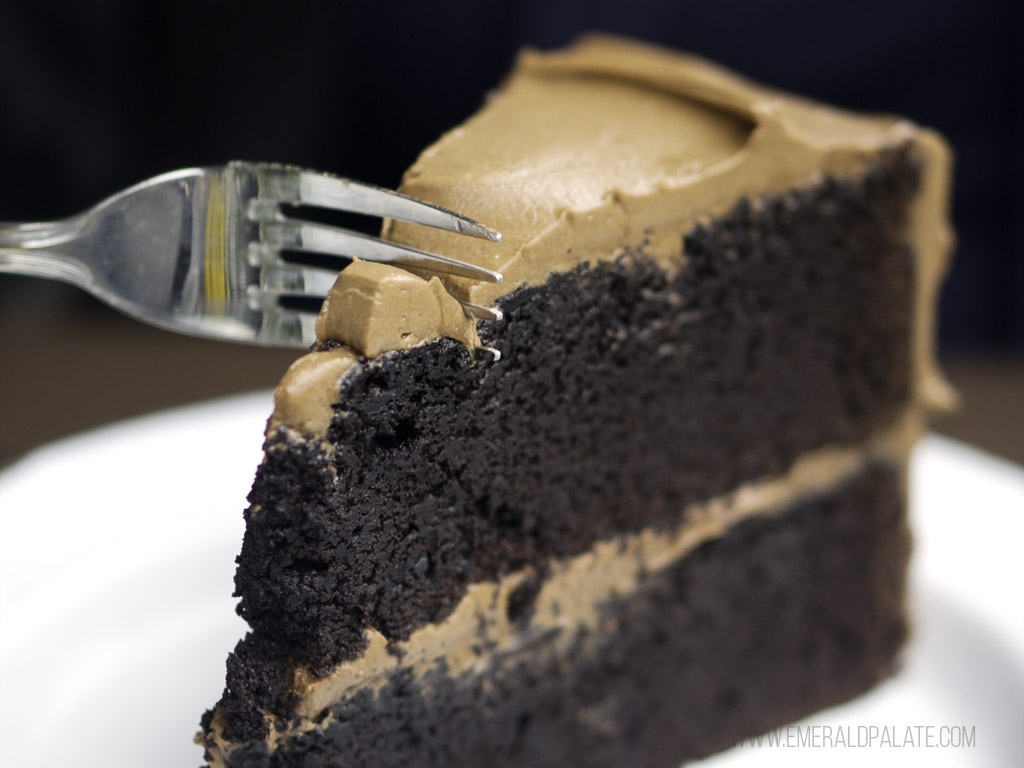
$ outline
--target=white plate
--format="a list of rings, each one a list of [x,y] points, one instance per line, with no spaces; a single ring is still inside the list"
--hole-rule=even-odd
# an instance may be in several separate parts
[[[195,768],[202,762],[200,748],[191,743],[200,713],[220,696],[226,653],[245,632],[232,598],[233,559],[240,546],[244,503],[260,455],[263,425],[272,405],[266,392],[175,410],[102,429],[40,449],[0,474],[0,765],[4,768]],[[866,696],[778,733],[782,745],[740,746],[705,762],[707,767],[896,764],[913,757],[941,766],[1024,766],[1024,470],[950,441],[929,436],[916,452],[912,480],[916,547],[912,573],[915,631],[901,675]],[[955,738],[971,745],[950,746]]]

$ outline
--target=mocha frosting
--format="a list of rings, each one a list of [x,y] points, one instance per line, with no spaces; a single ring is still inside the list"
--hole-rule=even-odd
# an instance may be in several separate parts
[[[355,262],[344,271],[344,276],[331,291],[317,320],[316,330],[317,338],[341,340],[364,355],[374,357],[390,350],[410,348],[422,342],[440,337],[456,338],[470,347],[478,343],[474,322],[466,315],[458,301],[449,295],[437,276],[427,280],[399,268],[372,262]]]
[[[612,259],[627,249],[641,247],[668,270],[684,264],[680,235],[695,224],[726,212],[742,197],[753,198],[813,184],[825,176],[859,176],[880,151],[909,144],[923,161],[922,193],[912,212],[911,238],[918,261],[915,384],[919,400],[930,406],[948,405],[952,397],[934,368],[931,330],[936,292],[945,268],[953,236],[947,225],[949,153],[937,135],[898,118],[853,115],[756,85],[703,60],[613,38],[593,36],[557,53],[524,52],[506,84],[475,116],[428,148],[406,174],[401,191],[480,220],[503,234],[500,244],[402,222],[386,222],[384,234],[393,240],[502,272],[502,284],[485,284],[447,275],[415,288],[408,270],[355,264],[342,272],[316,325],[320,341],[339,341],[355,352],[343,364],[444,336],[475,344],[475,321],[463,322],[454,316],[449,296],[486,306],[520,286],[542,284],[551,273],[566,271],[581,263]],[[281,383],[270,429],[282,426],[306,436],[321,438],[331,417],[323,396],[307,386],[316,363],[303,358]],[[336,393],[343,366],[341,355],[333,356],[324,383]]]

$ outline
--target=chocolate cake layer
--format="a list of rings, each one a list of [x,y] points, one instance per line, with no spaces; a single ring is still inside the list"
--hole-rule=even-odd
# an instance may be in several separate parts
[[[363,651],[367,626],[395,641],[449,613],[470,583],[492,579],[528,564],[543,575],[545,561],[585,551],[595,541],[649,526],[675,526],[686,504],[783,471],[801,454],[824,445],[857,443],[897,417],[909,399],[912,257],[907,242],[907,209],[916,189],[917,169],[907,152],[891,152],[859,180],[827,180],[809,189],[739,203],[728,215],[686,233],[684,262],[668,274],[639,252],[553,276],[545,286],[520,288],[501,301],[505,322],[479,325],[480,337],[501,355],[473,360],[464,345],[445,339],[362,362],[347,375],[325,444],[272,433],[252,495],[237,582],[241,613],[255,630],[229,661],[225,733],[232,739],[259,738],[266,732],[265,711],[289,716],[288,670],[301,663],[320,674]]]
[[[633,594],[609,601],[601,611],[600,636],[579,635],[567,653],[552,659],[543,652],[543,642],[498,662],[488,674],[451,678],[442,667],[416,680],[407,670],[396,673],[376,694],[368,687],[323,715],[325,728],[293,737],[287,749],[269,753],[263,743],[232,753],[229,768],[345,768],[401,766],[643,766],[673,768],[684,760],[709,755],[752,735],[857,695],[891,672],[894,655],[904,641],[903,590],[909,543],[899,471],[872,464],[827,494],[807,498],[786,509],[737,524],[722,537],[704,544],[676,564],[653,574]]]

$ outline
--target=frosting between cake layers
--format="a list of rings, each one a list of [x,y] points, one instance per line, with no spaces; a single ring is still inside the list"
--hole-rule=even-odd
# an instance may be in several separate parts
[[[802,457],[782,476],[754,481],[714,499],[689,506],[681,513],[679,526],[662,530],[649,529],[600,542],[580,555],[552,563],[536,598],[526,631],[507,618],[509,597],[521,583],[535,574],[528,568],[509,574],[499,581],[471,584],[457,607],[443,621],[423,626],[404,641],[391,643],[375,628],[366,629],[367,646],[359,658],[339,664],[327,677],[317,677],[301,666],[292,671],[292,690],[298,697],[294,720],[282,730],[273,716],[266,715],[270,731],[267,742],[271,750],[287,738],[330,724],[329,707],[363,689],[379,690],[396,670],[407,669],[418,681],[431,671],[442,667],[448,676],[475,675],[519,653],[539,653],[535,640],[555,633],[544,653],[566,653],[582,629],[597,630],[590,635],[597,638],[610,629],[601,625],[601,605],[613,595],[628,595],[640,586],[644,578],[681,560],[700,545],[727,532],[731,527],[754,516],[776,514],[802,499],[832,490],[872,462],[885,463],[903,472],[910,449],[922,430],[923,418],[918,408],[909,408],[899,420],[862,446],[821,448]],[[208,743],[212,768],[219,768],[234,747],[221,733],[223,724],[219,713],[214,717]]]
[[[562,53],[524,53],[508,83],[481,111],[426,150],[407,173],[401,191],[474,217],[503,233],[502,242],[493,243],[402,222],[386,222],[385,235],[394,240],[502,272],[502,284],[484,284],[446,275],[440,279],[449,295],[486,306],[521,286],[542,284],[552,272],[563,272],[581,263],[612,259],[627,249],[641,248],[668,271],[685,264],[680,233],[730,209],[741,197],[753,198],[819,183],[823,176],[859,177],[879,152],[907,145],[925,162],[921,193],[911,213],[910,239],[917,259],[916,335],[914,357],[916,396],[932,407],[948,406],[952,396],[934,367],[931,332],[935,298],[953,238],[946,222],[949,154],[935,134],[898,118],[853,115],[760,87],[701,59],[604,37],[589,37]],[[361,356],[410,346],[381,321],[395,313],[394,298],[356,305],[344,297],[367,291],[374,280],[394,280],[406,271],[387,266],[372,276],[356,264],[342,272],[318,323],[319,339],[340,341]],[[331,418],[323,397],[296,385],[290,372],[283,382],[268,430],[283,426],[312,437],[322,437]],[[449,336],[472,345],[475,331],[455,330],[449,315],[436,315],[436,291],[402,295],[402,312],[439,318],[420,324],[414,337],[420,341]],[[342,374],[340,357],[333,357],[331,379],[336,385]],[[300,360],[296,365],[303,379],[313,363]]]

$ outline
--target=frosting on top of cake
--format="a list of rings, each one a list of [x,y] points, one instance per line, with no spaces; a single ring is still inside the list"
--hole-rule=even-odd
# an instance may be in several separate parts
[[[441,284],[451,297],[487,306],[520,286],[542,284],[552,272],[564,272],[582,263],[613,259],[626,250],[640,248],[668,270],[685,264],[681,235],[696,224],[726,212],[740,200],[812,185],[826,176],[855,176],[864,172],[877,152],[909,144],[925,159],[921,196],[911,215],[911,237],[918,261],[918,337],[915,343],[915,381],[919,398],[935,406],[950,399],[932,361],[931,314],[952,239],[946,220],[949,157],[941,138],[902,119],[853,115],[759,86],[699,58],[603,36],[589,36],[564,52],[524,52],[508,81],[475,116],[428,148],[406,174],[401,191],[481,220],[503,234],[498,244],[403,222],[385,222],[385,237],[502,272],[502,284],[485,284],[450,276],[431,279],[431,289],[404,290],[406,269],[354,264],[341,273],[317,324],[319,341],[339,341],[360,355],[373,356],[445,335],[473,346],[476,320],[462,325],[442,309]],[[311,362],[303,359],[282,380],[269,430],[283,425],[310,436],[323,436],[331,416],[321,397],[295,384],[297,377],[308,383]],[[391,322],[396,318],[417,317],[416,330],[406,337]],[[328,385],[334,392],[344,372],[333,357]]]

